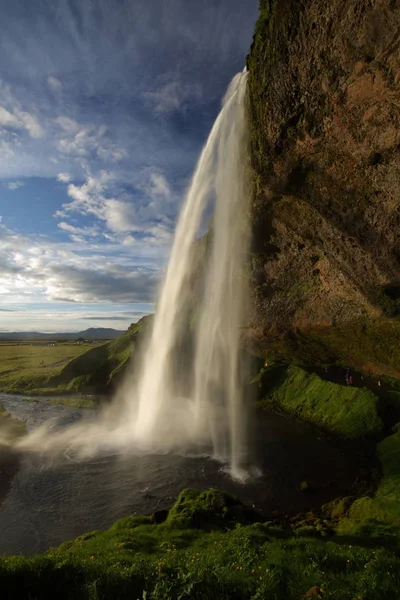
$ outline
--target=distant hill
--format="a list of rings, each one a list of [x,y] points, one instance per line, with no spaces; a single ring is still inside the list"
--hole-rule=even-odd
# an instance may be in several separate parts
[[[90,328],[86,330],[77,332],[53,333],[27,332],[0,332],[0,340],[43,340],[47,339],[68,340],[81,338],[86,339],[114,339],[123,333],[125,331],[108,328]]]

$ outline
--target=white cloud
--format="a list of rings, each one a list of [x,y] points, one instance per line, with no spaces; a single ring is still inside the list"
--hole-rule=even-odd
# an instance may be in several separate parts
[[[0,125],[1,125],[5,127],[14,127],[18,128],[19,127],[19,123],[17,118],[7,110],[4,107],[0,106]]]
[[[199,84],[187,84],[175,79],[164,84],[152,91],[145,92],[144,97],[153,105],[154,111],[160,115],[166,115],[175,111],[179,111],[185,109],[187,105],[199,102],[202,97],[202,91]]]
[[[47,81],[49,87],[54,93],[58,94],[62,92],[63,90],[63,85],[61,81],[57,78],[53,76],[48,76]]]
[[[66,116],[60,116],[53,120],[61,129],[67,133],[71,134],[75,134],[79,129],[79,124],[74,120]]]
[[[68,183],[70,182],[72,178],[70,174],[66,172],[62,173],[59,173],[57,176],[57,180],[60,182],[64,183]]]
[[[110,131],[106,124],[94,125],[96,124],[80,124],[68,117],[64,116],[59,116],[54,121],[63,132],[64,137],[57,140],[58,149],[62,152],[73,157],[82,157],[86,158],[95,156],[102,161],[117,163],[124,159],[128,154],[125,148],[115,145],[112,141],[109,135]]]
[[[18,181],[10,181],[12,182],[3,183],[4,187],[12,191],[16,190],[24,186],[25,185],[24,182]]]
[[[86,237],[95,237],[99,235],[99,230],[95,227],[78,227],[65,222],[61,222],[57,224],[60,229],[70,234],[71,240],[76,241],[83,242]]]
[[[150,246],[157,245],[165,247],[170,244],[173,226],[173,220],[163,213],[163,204],[173,198],[170,187],[164,175],[149,169],[139,187],[145,194],[135,203],[124,193],[121,198],[108,188],[114,184],[114,173],[103,171],[97,176],[88,176],[85,183],[81,185],[70,183],[67,187],[67,194],[72,201],[63,204],[61,209],[54,214],[55,218],[61,218],[62,222],[59,227],[75,236],[70,238],[77,242],[82,242],[84,237],[94,232],[115,243],[126,245],[132,244],[132,239]],[[102,227],[101,234],[98,226],[90,229],[76,227],[66,222],[71,214],[94,217]]]
[[[149,195],[152,196],[154,195],[157,196],[171,197],[171,190],[167,180],[165,176],[161,173],[153,172],[150,176],[150,183],[147,189]]]
[[[43,128],[36,117],[31,114],[27,112],[16,109],[15,112],[16,117],[18,118],[21,124],[22,128],[26,129],[32,138],[39,138],[43,137],[45,132]]]
[[[0,225],[0,295],[5,294],[9,305],[18,301],[25,303],[34,300],[64,300],[76,302],[116,302],[120,303],[153,302],[160,273],[153,260],[145,267],[142,258],[131,252],[125,254],[119,249],[115,254],[111,252],[111,247],[90,246],[86,244],[81,248],[73,244],[53,244],[49,240],[19,235]],[[67,232],[73,231],[67,223]]]
[[[12,113],[4,107],[0,105],[0,125],[6,128],[19,129],[26,130],[32,138],[41,138],[44,134],[44,130],[36,117],[29,113],[18,108],[15,108],[13,113]]]
[[[135,207],[130,203],[114,199],[105,199],[104,204],[104,219],[106,222],[108,227],[111,231],[116,233],[121,232],[131,232],[137,230],[137,226],[135,224]]]

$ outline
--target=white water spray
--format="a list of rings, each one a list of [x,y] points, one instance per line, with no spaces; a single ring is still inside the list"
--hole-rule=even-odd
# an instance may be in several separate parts
[[[247,458],[247,422],[245,404],[242,400],[241,369],[239,357],[240,328],[242,324],[244,303],[246,298],[245,267],[249,239],[248,228],[245,156],[246,140],[245,100],[247,72],[235,76],[228,89],[222,107],[199,159],[178,223],[168,266],[159,299],[152,329],[138,375],[132,381],[128,377],[117,398],[92,425],[78,425],[56,435],[59,444],[62,439],[85,453],[89,452],[89,447],[107,440],[107,445],[130,446],[149,451],[164,451],[212,445],[215,457],[229,464],[233,476],[241,478]],[[211,250],[206,259],[204,290],[196,321],[194,363],[191,392],[183,397],[177,392],[175,367],[178,357],[176,352],[190,309],[188,282],[193,268],[192,261],[193,249],[209,199],[214,198],[215,204],[211,238]],[[51,447],[49,440],[41,446]]]

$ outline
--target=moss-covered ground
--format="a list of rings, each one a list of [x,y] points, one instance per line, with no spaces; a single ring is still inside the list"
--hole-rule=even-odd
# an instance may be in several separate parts
[[[299,367],[293,366],[284,366],[279,364],[263,368],[252,383],[260,387],[259,407],[276,408],[317,425],[324,429],[347,439],[360,439],[366,437],[378,436],[383,430],[384,424],[379,414],[378,405],[379,399],[373,392],[365,388],[341,385],[328,381],[323,380],[315,374],[307,372]]]
[[[375,493],[372,497],[365,497],[358,499],[351,505],[346,518],[341,521],[337,531],[345,534],[358,534],[366,536],[370,539],[392,538],[394,544],[399,545],[400,533],[400,422],[394,428],[393,433],[378,444],[378,453],[382,467],[382,476]]]
[[[21,421],[12,418],[10,413],[4,409],[5,408],[0,404],[0,451],[3,450],[4,446],[8,446],[12,441],[14,439],[24,434],[25,432],[25,424]]]
[[[117,522],[108,531],[86,534],[43,555],[29,558],[7,557],[0,559],[0,575],[2,586],[2,598],[51,599],[123,599],[136,600],[199,599],[282,600],[306,598],[362,599],[367,600],[397,599],[400,582],[400,559],[395,550],[380,544],[368,546],[363,538],[335,536],[331,538],[318,536],[317,532],[300,530],[298,534],[267,523],[251,523],[258,517],[230,496],[216,491],[200,492],[184,490],[164,523],[155,524],[147,517],[128,517]]]

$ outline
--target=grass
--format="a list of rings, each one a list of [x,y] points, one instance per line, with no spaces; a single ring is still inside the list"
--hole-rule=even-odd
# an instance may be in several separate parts
[[[212,520],[196,526],[190,520],[196,511],[211,513],[212,504],[220,516],[229,505],[241,508],[240,502],[216,490],[205,493],[184,490],[165,522],[157,525],[145,517],[130,517],[120,520],[105,532],[95,531],[68,542],[42,556],[30,557],[5,557],[0,560],[0,572],[3,599],[53,599],[56,590],[59,599],[93,599],[165,600],[169,599],[240,600],[272,600],[319,597],[346,600],[362,599],[369,600],[396,599],[400,582],[400,558],[391,550],[383,547],[369,548],[363,546],[362,540],[330,539],[294,535],[268,523],[244,525],[227,520],[225,526]],[[182,510],[186,512],[189,522],[181,521]]]
[[[86,397],[65,396],[65,397],[48,398],[48,402],[55,404],[61,404],[70,407],[74,408],[78,408],[89,409],[98,407],[98,400]]]
[[[383,476],[373,497],[364,497],[356,500],[349,510],[348,517],[340,523],[339,531],[344,533],[368,535],[370,537],[392,536],[397,540],[400,534],[400,422],[394,429],[394,433],[378,444],[378,452],[382,467]]]
[[[9,412],[5,410],[1,404],[0,407],[0,450],[2,450],[2,447],[7,446],[11,443],[13,439],[22,435],[25,433],[25,424],[21,421],[12,418]]]
[[[62,365],[84,353],[93,346],[86,344],[64,343],[56,343],[53,347],[47,344],[7,343],[0,343],[0,387],[1,391],[12,392],[18,390],[27,390],[38,387],[50,377],[59,371]]]
[[[102,342],[95,345],[89,344],[57,343],[53,346],[42,344],[33,345],[25,344],[0,344],[0,391],[12,393],[53,396],[68,394],[104,394],[113,389],[122,376],[134,349],[140,341],[141,336],[151,321],[151,316],[145,316],[137,323],[131,325],[125,333],[110,342]]]
[[[383,428],[383,423],[378,414],[378,398],[370,391],[364,388],[348,387],[321,380],[317,375],[308,373],[296,366],[291,366],[287,368],[281,366],[263,370],[257,378],[253,381],[264,388],[264,398],[259,404],[264,407],[275,406],[287,412],[324,428],[347,439],[358,439],[379,434]]]

